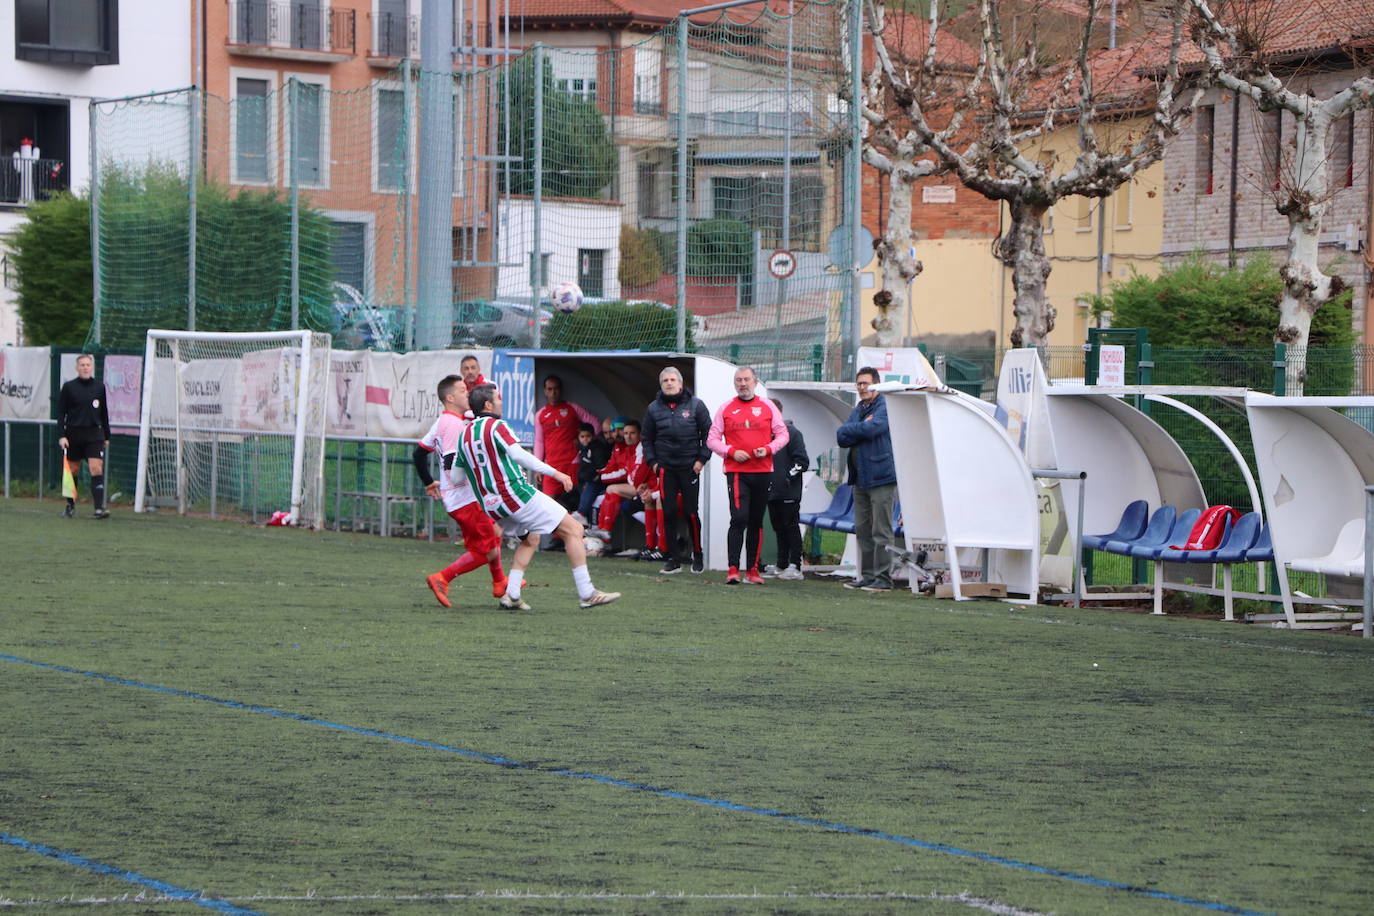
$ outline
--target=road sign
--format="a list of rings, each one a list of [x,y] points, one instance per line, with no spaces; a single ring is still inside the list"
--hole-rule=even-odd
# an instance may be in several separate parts
[[[796,258],[791,251],[778,249],[769,256],[768,263],[769,271],[775,278],[782,279],[787,278],[795,271],[797,264]]]

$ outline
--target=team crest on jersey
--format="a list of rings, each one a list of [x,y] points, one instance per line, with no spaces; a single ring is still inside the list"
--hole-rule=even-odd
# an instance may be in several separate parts
[[[689,419],[691,415],[689,410],[685,409],[681,411],[681,416],[685,419]]]
[[[759,406],[754,406],[752,409],[752,415],[756,417],[761,416],[762,408]]]
[[[568,413],[567,408],[561,408],[558,414],[562,417],[566,417]]]

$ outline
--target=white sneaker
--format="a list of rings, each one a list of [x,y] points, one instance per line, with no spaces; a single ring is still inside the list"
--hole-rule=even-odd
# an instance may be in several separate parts
[[[621,593],[615,592],[602,592],[596,589],[591,596],[580,601],[580,607],[584,609],[606,604],[613,602],[621,597]]]
[[[797,581],[805,579],[800,567],[789,566],[778,573],[777,578],[781,580]]]
[[[612,537],[611,533],[603,529],[595,527],[586,529],[586,535],[609,541]]]
[[[500,605],[503,609],[526,611],[532,610],[531,606],[521,599],[513,599],[507,595],[503,595],[499,600]]]
[[[762,577],[767,578],[777,578],[781,577],[779,568],[776,566],[771,564],[764,567],[761,572]]]

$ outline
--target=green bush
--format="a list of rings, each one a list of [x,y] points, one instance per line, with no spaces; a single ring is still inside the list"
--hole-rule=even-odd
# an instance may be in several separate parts
[[[186,177],[173,165],[152,163],[137,172],[109,166],[102,172],[100,185],[102,302],[101,344],[107,347],[141,347],[148,327],[185,328],[187,319],[189,189]],[[281,330],[291,328],[291,201],[276,191],[235,190],[204,183],[197,190],[196,277],[196,329],[207,331]],[[321,331],[331,330],[333,310],[332,226],[327,216],[300,200],[297,209],[300,326]]]
[[[84,345],[93,317],[93,292],[90,250],[90,211],[88,198],[61,194],[33,204],[27,210],[27,218],[9,242],[10,259],[18,278],[18,309],[27,343],[31,345],[77,347]]]
[[[687,229],[687,274],[699,277],[733,277],[746,276],[752,273],[754,258],[753,234],[746,223],[724,217],[695,223]]]
[[[1258,254],[1234,269],[1212,262],[1195,252],[1175,267],[1153,277],[1136,274],[1112,286],[1106,296],[1094,301],[1094,313],[1111,310],[1115,328],[1147,328],[1156,359],[1155,383],[1197,385],[1238,385],[1269,390],[1273,376],[1262,356],[1273,351],[1283,287],[1273,260]],[[1354,372],[1352,348],[1355,341],[1351,315],[1351,294],[1349,290],[1313,315],[1308,355],[1309,373],[1306,394],[1349,394]]]
[[[616,301],[585,306],[573,313],[555,312],[543,336],[543,346],[548,349],[568,351],[609,350],[676,351],[676,310],[651,303],[629,303]],[[690,320],[686,329],[686,351],[696,350]]]
[[[657,246],[649,233],[653,230],[639,230],[627,225],[621,225],[620,246],[619,280],[622,286],[644,286],[655,282],[662,274],[662,262]]]

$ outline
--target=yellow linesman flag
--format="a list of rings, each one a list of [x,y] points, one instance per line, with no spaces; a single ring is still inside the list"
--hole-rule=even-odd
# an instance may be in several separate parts
[[[65,499],[75,500],[77,497],[76,483],[69,464],[66,460],[65,450],[64,453],[62,483],[62,494]]]

